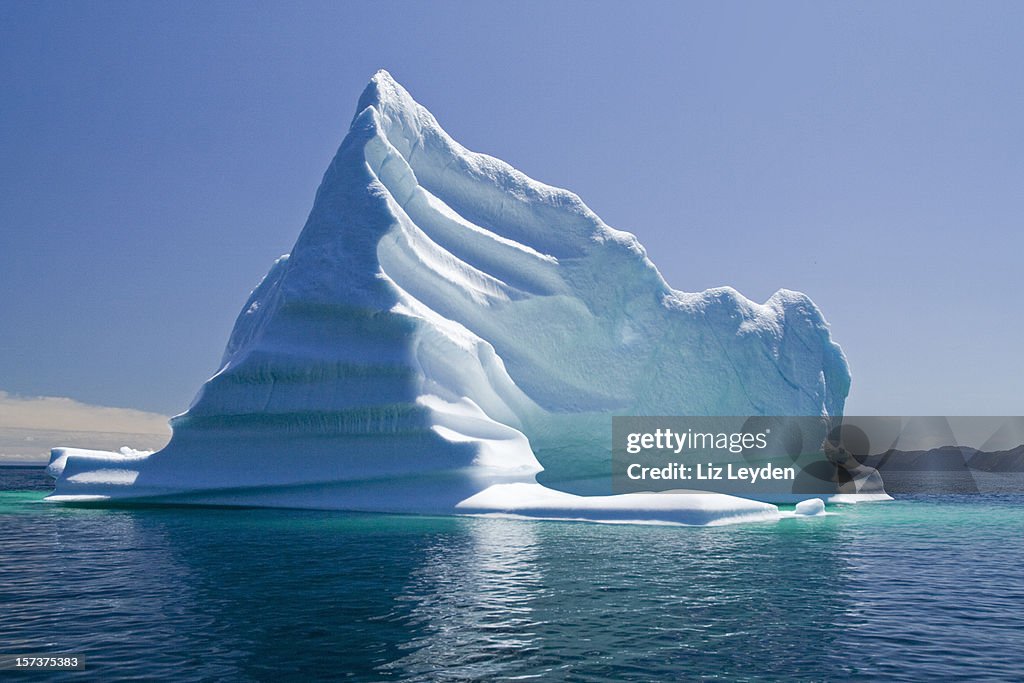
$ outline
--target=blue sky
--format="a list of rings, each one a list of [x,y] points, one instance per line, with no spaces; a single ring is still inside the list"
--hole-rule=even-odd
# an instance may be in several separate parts
[[[357,98],[374,70],[387,67],[463,145],[503,158],[541,181],[575,190],[609,225],[636,233],[672,286],[689,291],[728,284],[760,302],[781,286],[807,292],[822,308],[853,367],[850,414],[1024,414],[1021,294],[1024,200],[1024,5],[1008,3],[461,3],[40,3],[0,2],[0,390],[170,413],[181,411],[216,365],[239,307],[275,257],[288,251],[304,222],[322,173],[347,129]]]

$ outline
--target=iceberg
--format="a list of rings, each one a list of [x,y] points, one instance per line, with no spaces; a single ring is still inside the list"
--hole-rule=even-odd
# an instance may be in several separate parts
[[[670,288],[634,235],[608,226],[573,193],[535,181],[499,159],[465,149],[385,71],[379,71],[363,92],[347,135],[325,174],[307,221],[290,254],[279,257],[242,307],[216,373],[204,384],[186,412],[171,419],[173,435],[166,448],[151,454],[54,451],[55,501],[144,501],[184,504],[255,505],[437,514],[463,513],[706,524],[724,520],[777,518],[775,505],[718,494],[669,495],[649,493],[609,495],[611,415],[841,415],[850,382],[847,362],[816,305],[804,294],[782,289],[761,305],[727,287],[689,294]]]

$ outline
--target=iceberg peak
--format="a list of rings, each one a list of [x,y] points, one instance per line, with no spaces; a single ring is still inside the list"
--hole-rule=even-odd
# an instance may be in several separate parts
[[[397,82],[387,70],[379,69],[371,78],[359,99],[357,106],[357,115],[366,108],[372,106],[381,106],[387,104],[412,106],[413,102],[407,91]]]

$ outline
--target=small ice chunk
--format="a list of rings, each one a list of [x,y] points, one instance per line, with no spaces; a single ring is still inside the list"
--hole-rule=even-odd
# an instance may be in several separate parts
[[[825,506],[823,501],[818,497],[798,502],[795,508],[795,514],[799,516],[812,516],[823,515],[825,512]]]

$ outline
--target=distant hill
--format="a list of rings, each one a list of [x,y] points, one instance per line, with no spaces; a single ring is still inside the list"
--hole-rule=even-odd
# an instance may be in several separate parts
[[[969,447],[959,446],[948,446],[927,450],[905,451],[891,449],[881,454],[869,456],[865,464],[884,472],[889,471],[944,471],[949,472],[974,470],[988,472],[1017,472],[1024,471],[1024,444],[1008,450],[988,452]]]
[[[970,459],[968,464],[972,469],[989,472],[1011,471],[1016,472],[1024,471],[1024,444],[1010,450],[991,452],[976,451]]]

